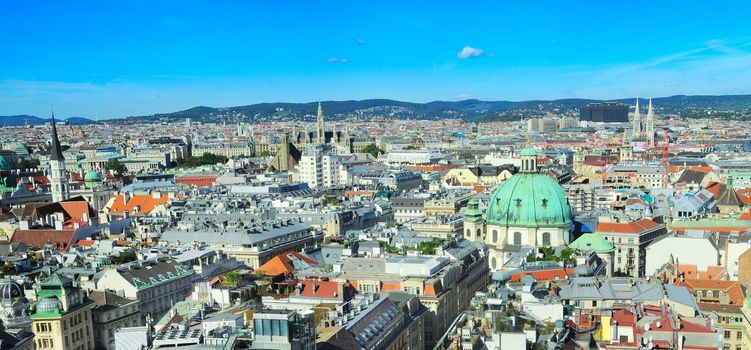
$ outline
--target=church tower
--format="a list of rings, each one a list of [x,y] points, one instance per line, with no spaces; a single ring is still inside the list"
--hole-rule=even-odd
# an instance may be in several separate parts
[[[646,128],[645,135],[650,147],[654,146],[655,137],[654,126],[654,114],[651,97],[650,97],[648,108]]]
[[[465,238],[469,240],[483,242],[485,236],[484,227],[483,214],[479,207],[479,202],[473,195],[469,201],[468,206],[464,213],[464,222],[463,222],[465,233]]]
[[[320,102],[319,102],[318,106],[317,115],[317,143],[322,144],[326,143],[325,142],[325,138],[324,119],[322,106]]]
[[[641,120],[639,108],[639,100],[637,97],[636,102],[635,110],[633,118],[633,127],[632,132],[631,139],[635,141],[639,138],[641,131]]]
[[[58,202],[67,199],[69,195],[68,190],[67,179],[65,175],[65,160],[63,156],[57,133],[56,124],[53,110],[52,115],[52,139],[50,161],[50,167],[51,171],[50,176],[50,183],[52,191],[52,198],[53,202]]]

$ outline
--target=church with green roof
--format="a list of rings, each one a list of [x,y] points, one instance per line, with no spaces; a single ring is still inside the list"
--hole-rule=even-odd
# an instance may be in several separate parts
[[[507,259],[507,253],[518,251],[518,247],[526,245],[535,247],[540,246],[561,246],[569,243],[572,223],[572,211],[565,192],[554,179],[538,172],[537,153],[533,147],[527,147],[520,152],[521,163],[520,172],[514,175],[496,188],[488,201],[487,208],[483,214],[476,200],[472,201],[465,212],[464,233],[467,239],[484,242],[490,249],[489,263],[491,269],[498,269]]]

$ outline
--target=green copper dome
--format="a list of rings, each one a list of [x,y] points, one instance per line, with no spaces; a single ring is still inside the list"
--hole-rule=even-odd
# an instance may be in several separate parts
[[[95,187],[96,186],[100,183],[102,179],[101,174],[97,172],[92,170],[92,171],[87,172],[84,177],[85,186],[89,188]]]
[[[100,173],[96,172],[98,171],[88,171],[85,175],[84,180],[87,181],[101,181],[102,178]]]
[[[571,209],[566,195],[561,186],[548,176],[536,173],[517,173],[507,180],[494,191],[490,199],[486,213],[486,220],[489,225],[495,225],[511,227],[560,227],[565,228],[571,225],[572,221]]]
[[[614,251],[614,244],[606,239],[600,235],[595,233],[588,233],[582,235],[569,245],[569,247],[578,250],[583,251],[587,251],[591,250],[597,253],[608,253]]]

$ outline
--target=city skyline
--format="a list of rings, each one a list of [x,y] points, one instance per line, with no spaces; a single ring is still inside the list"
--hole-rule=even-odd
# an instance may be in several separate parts
[[[748,4],[737,2],[738,12],[703,8],[701,3],[615,4],[583,3],[576,7],[550,3],[543,9],[525,4],[481,4],[471,8],[452,7],[447,3],[430,5],[387,3],[377,9],[362,5],[322,4],[245,4],[225,3],[209,6],[168,2],[117,4],[59,4],[50,2],[34,7],[24,4],[6,5],[0,16],[5,28],[0,36],[5,44],[0,51],[0,115],[28,114],[47,117],[52,103],[60,117],[110,118],[178,111],[200,105],[219,107],[268,102],[298,102],[382,98],[414,102],[476,98],[486,100],[515,100],[577,98],[609,99],[644,96],[745,94],[751,92],[745,82],[751,79],[751,34],[744,26],[743,15]]]

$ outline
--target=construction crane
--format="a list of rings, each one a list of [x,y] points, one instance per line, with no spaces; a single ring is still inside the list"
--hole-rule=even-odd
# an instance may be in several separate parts
[[[669,141],[668,130],[666,127],[664,130],[664,134],[662,148],[662,188],[667,188],[669,180],[669,146],[670,148]]]
[[[467,132],[471,126],[475,123],[479,116],[486,112],[487,110],[483,104],[483,108],[476,113],[467,125],[467,126],[460,130],[454,133],[452,136],[456,138],[460,138],[460,144],[463,149],[464,143],[464,138],[465,132]]]

